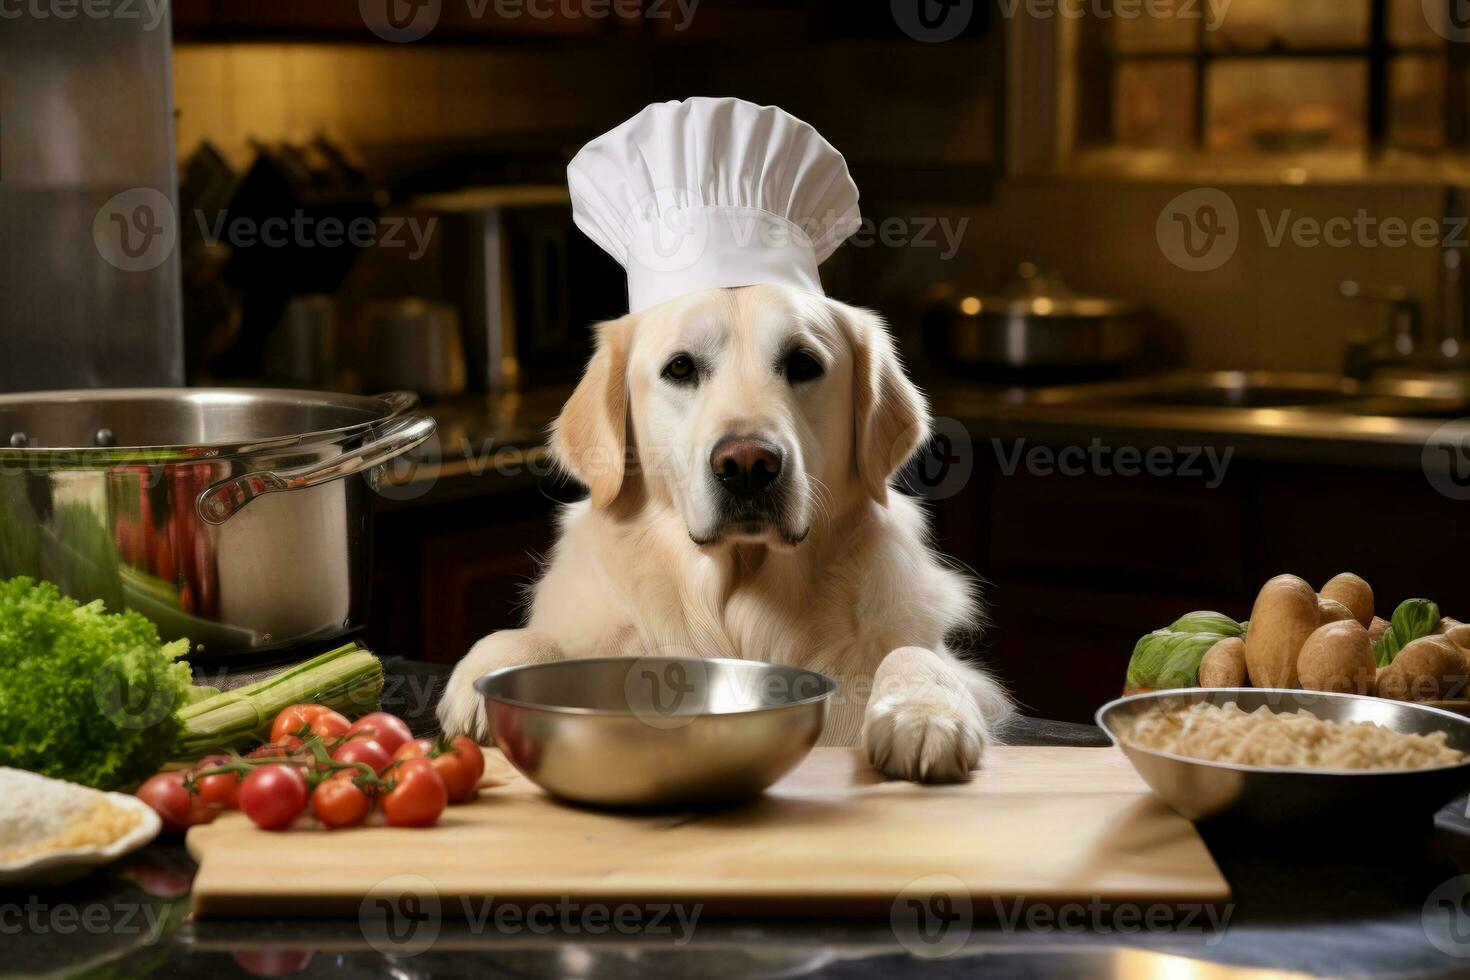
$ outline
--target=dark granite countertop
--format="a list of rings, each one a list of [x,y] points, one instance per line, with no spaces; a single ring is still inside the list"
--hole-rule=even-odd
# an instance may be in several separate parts
[[[947,419],[975,443],[1024,441],[1034,445],[1089,447],[1096,442],[1109,449],[1166,447],[1228,450],[1233,458],[1289,463],[1421,470],[1424,442],[1441,423],[1430,420],[1374,418],[1316,411],[1099,406],[1051,399],[1043,391],[948,380],[928,384],[929,398],[942,432]],[[493,396],[470,396],[427,406],[439,423],[439,433],[417,453],[413,464],[398,464],[388,477],[408,490],[386,492],[386,509],[535,487],[554,471],[545,447],[547,429],[571,391],[564,385]]]
[[[1382,834],[1344,814],[1342,832],[1316,841],[1281,842],[1209,832],[1206,840],[1235,892],[1234,902],[1210,915],[1178,909],[1171,923],[1148,925],[1147,909],[1074,906],[1057,910],[1056,918],[1009,919],[1005,908],[950,920],[941,956],[914,954],[890,921],[700,920],[690,931],[649,922],[596,934],[578,928],[576,914],[506,931],[485,924],[443,922],[432,943],[390,937],[368,915],[358,920],[272,920],[188,921],[186,914],[192,863],[177,842],[160,842],[88,879],[63,888],[0,890],[0,975],[195,976],[333,976],[699,977],[959,977],[991,972],[1011,976],[1224,976],[1236,969],[1285,971],[1320,976],[1470,976],[1470,887],[1470,829],[1461,800],[1421,834]],[[433,729],[432,710],[448,671],[444,667],[390,659],[383,706],[408,718],[417,732]],[[1005,736],[1014,744],[1097,746],[1107,742],[1093,727],[1022,718]]]
[[[998,440],[1009,444],[1021,439],[1033,445],[1089,447],[1095,443],[1114,452],[1126,447],[1142,451],[1158,447],[1177,451],[1196,447],[1230,453],[1232,458],[1283,463],[1422,471],[1425,443],[1444,422],[1340,415],[1331,412],[1281,409],[1113,407],[1065,404],[1040,404],[992,390],[947,386],[930,393],[935,417],[953,419],[976,441]]]

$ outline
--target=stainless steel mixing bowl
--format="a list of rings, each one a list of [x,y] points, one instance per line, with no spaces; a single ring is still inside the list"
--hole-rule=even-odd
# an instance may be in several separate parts
[[[757,795],[801,762],[819,738],[835,682],[824,675],[793,667],[729,659],[648,657],[583,659],[509,668],[490,673],[477,681],[496,743],[519,772],[554,795],[573,802],[618,807],[652,807],[737,801]]]
[[[1129,724],[1144,712],[1188,707],[1202,701],[1218,704],[1235,703],[1247,712],[1265,706],[1276,713],[1304,710],[1319,718],[1337,722],[1367,721],[1407,734],[1445,733],[1448,746],[1470,753],[1470,719],[1434,707],[1370,697],[1277,689],[1191,689],[1156,692],[1121,698],[1100,708],[1096,721],[1127,756],[1141,776],[1164,802],[1190,820],[1222,819],[1265,826],[1312,825],[1328,831],[1345,820],[1358,827],[1371,828],[1375,819],[1399,821],[1429,820],[1435,812],[1470,786],[1470,761],[1428,769],[1396,771],[1332,770],[1251,766],[1186,757],[1131,745],[1126,737]]]

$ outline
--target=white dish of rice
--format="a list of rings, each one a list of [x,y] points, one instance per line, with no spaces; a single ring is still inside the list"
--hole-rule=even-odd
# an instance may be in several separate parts
[[[1264,768],[1348,771],[1403,771],[1457,765],[1467,760],[1465,754],[1448,746],[1443,731],[1425,735],[1401,733],[1369,721],[1335,722],[1319,718],[1304,710],[1276,713],[1264,705],[1249,713],[1233,703],[1198,702],[1183,708],[1156,708],[1139,713],[1119,734],[1132,746],[1205,761]]]
[[[18,769],[0,767],[0,885],[41,885],[60,884],[80,877],[89,871],[146,845],[157,836],[161,825],[156,812],[134,796],[118,793],[107,793]]]

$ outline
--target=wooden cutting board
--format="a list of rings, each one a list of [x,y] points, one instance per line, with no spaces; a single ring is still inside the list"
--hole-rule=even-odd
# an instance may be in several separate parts
[[[1075,901],[1206,903],[1227,901],[1229,888],[1192,825],[1157,801],[1117,749],[996,747],[987,752],[986,767],[968,784],[930,787],[879,779],[854,748],[821,748],[758,800],[735,808],[653,815],[608,813],[559,804],[516,773],[496,750],[487,750],[487,775],[506,780],[470,804],[449,808],[436,828],[420,830],[372,826],[327,832],[311,826],[277,834],[256,829],[239,813],[190,830],[186,844],[200,865],[191,893],[198,916],[357,915],[366,896],[402,886],[401,875],[432,884],[445,914],[493,902],[702,902],[706,914],[803,915],[887,914],[895,900],[919,887],[967,889],[980,913],[1002,901],[1044,904]]]

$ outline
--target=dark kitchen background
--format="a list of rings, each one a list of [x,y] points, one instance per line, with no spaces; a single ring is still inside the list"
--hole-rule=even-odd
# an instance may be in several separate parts
[[[1155,0],[1064,2],[851,3],[844,0],[421,1],[175,0],[157,31],[78,22],[94,38],[83,85],[47,86],[59,58],[37,21],[4,26],[0,47],[5,169],[0,188],[0,294],[42,281],[45,301],[14,301],[2,322],[22,353],[0,370],[0,389],[121,384],[267,384],[361,392],[417,390],[441,428],[414,466],[395,466],[379,497],[367,643],[376,650],[453,663],[484,633],[519,624],[557,504],[578,492],[548,470],[542,437],[588,355],[589,324],[625,310],[621,271],[572,227],[563,170],[578,147],[654,100],[725,94],[779,105],[812,124],[850,159],[868,225],[821,270],[829,294],[887,315],[940,420],[932,448],[906,475],[911,489],[932,499],[939,547],[985,580],[990,627],[960,641],[986,658],[1034,714],[1081,721],[1119,689],[1137,635],[1197,607],[1245,618],[1262,581],[1288,570],[1319,584],[1344,569],[1362,573],[1388,601],[1430,591],[1448,613],[1467,612],[1461,471],[1434,464],[1425,443],[1443,422],[1470,415],[1463,266],[1470,32],[1423,0]],[[119,280],[86,241],[99,203],[158,177],[177,184],[177,244],[148,277]],[[63,101],[90,132],[91,152],[73,184],[28,130]],[[130,105],[162,105],[172,81],[172,160],[143,152],[170,124]],[[110,347],[74,339],[100,316],[117,317]]]

